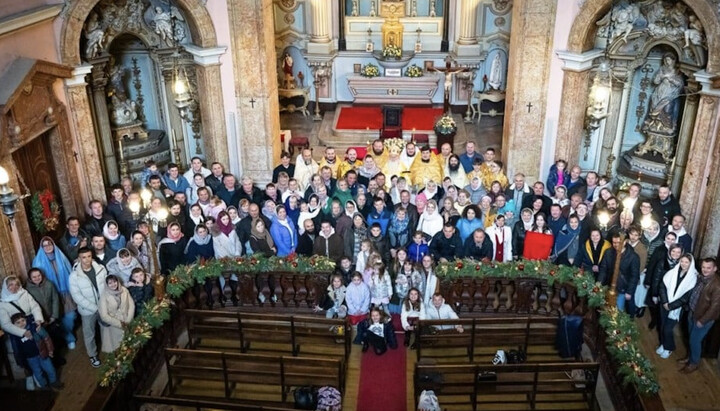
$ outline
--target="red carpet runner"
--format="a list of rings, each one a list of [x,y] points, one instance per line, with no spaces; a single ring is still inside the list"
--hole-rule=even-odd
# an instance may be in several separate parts
[[[352,130],[363,130],[368,128],[372,130],[379,130],[382,126],[382,112],[380,106],[368,106],[364,107],[341,107],[337,123],[337,129]],[[442,108],[404,107],[402,117],[402,126],[403,130],[432,130],[435,122],[442,114]]]
[[[389,349],[385,354],[378,356],[372,352],[372,348],[367,352],[362,354],[357,405],[357,411],[406,411],[407,402],[406,379],[406,348],[403,344],[404,334],[396,333],[398,344],[398,349]],[[399,322],[399,316],[393,316],[393,322]],[[359,349],[359,345],[352,348]]]

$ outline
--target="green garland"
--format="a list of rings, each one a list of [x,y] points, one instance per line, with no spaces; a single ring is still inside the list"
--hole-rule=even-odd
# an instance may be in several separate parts
[[[167,296],[160,300],[154,298],[145,303],[142,313],[127,325],[121,345],[112,353],[108,357],[100,369],[100,385],[104,387],[113,386],[126,377],[128,373],[132,372],[132,364],[141,348],[151,339],[153,330],[162,326],[164,322],[170,319],[170,308],[172,299],[179,298],[185,290],[193,286],[196,282],[202,284],[208,278],[216,278],[226,271],[247,272],[251,273],[284,271],[298,273],[330,272],[336,265],[329,259],[321,256],[307,257],[289,256],[284,258],[276,257],[252,256],[233,259],[228,258],[208,261],[199,260],[197,264],[179,266],[169,275],[166,287]]]
[[[503,263],[489,262],[478,262],[474,260],[457,260],[439,264],[436,271],[441,278],[451,279],[464,277],[481,278],[491,277],[502,278],[532,278],[545,279],[551,286],[556,282],[574,284],[580,297],[587,297],[589,306],[601,309],[599,322],[606,332],[608,351],[618,366],[619,373],[623,378],[624,383],[634,385],[640,394],[654,394],[658,392],[659,386],[651,363],[640,351],[637,343],[639,334],[635,322],[626,314],[617,310],[614,306],[606,307],[605,295],[607,288],[595,282],[592,276],[572,267],[557,266],[546,261],[524,261]],[[166,287],[167,295],[162,301],[154,298],[145,304],[143,312],[129,324],[119,348],[107,358],[100,370],[100,385],[106,387],[116,384],[132,371],[132,364],[138,352],[152,338],[152,330],[159,327],[170,318],[171,299],[180,297],[185,291],[196,283],[202,283],[209,278],[216,278],[226,271],[255,273],[284,271],[296,273],[309,273],[331,271],[335,264],[326,257],[305,257],[289,256],[284,258],[276,257],[250,256],[232,259],[228,258],[208,261],[200,261],[196,264],[178,267],[169,275]]]
[[[606,305],[606,287],[595,281],[594,277],[574,267],[558,266],[546,261],[524,261],[501,263],[485,261],[481,262],[474,260],[456,260],[438,264],[436,271],[439,277],[449,279],[465,277],[478,278],[494,277],[499,278],[532,278],[545,279],[550,286],[557,282],[574,284],[579,296],[587,298],[589,306],[600,309],[599,321],[607,336],[606,341],[609,354],[618,366],[618,372],[623,378],[624,383],[634,385],[640,394],[655,394],[660,390],[651,362],[642,354],[637,342],[639,333],[636,324],[630,316],[614,307]]]

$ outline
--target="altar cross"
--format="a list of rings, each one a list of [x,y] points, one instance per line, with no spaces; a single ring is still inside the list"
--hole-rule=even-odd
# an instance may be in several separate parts
[[[440,69],[433,67],[429,69],[437,72],[443,72],[445,76],[444,87],[444,104],[443,109],[446,114],[450,111],[450,102],[449,104],[450,93],[452,86],[452,74],[460,72],[466,72],[470,70],[468,68],[458,67],[451,67],[451,59],[446,58],[446,67]]]

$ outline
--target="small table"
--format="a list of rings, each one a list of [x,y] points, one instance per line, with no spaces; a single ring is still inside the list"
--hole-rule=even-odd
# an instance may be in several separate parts
[[[282,89],[278,89],[278,94],[280,99],[287,99],[295,97],[303,97],[303,103],[299,107],[292,103],[285,105],[280,104],[280,112],[287,111],[290,113],[297,111],[301,112],[305,117],[309,115],[307,107],[309,103],[309,88]]]
[[[497,91],[483,92],[475,91],[472,96],[478,99],[476,106],[471,106],[473,113],[472,115],[473,119],[476,114],[478,115],[478,125],[483,114],[484,115],[488,115],[492,117],[499,116],[504,116],[504,107],[500,111],[492,109],[486,112],[481,111],[481,105],[483,101],[488,101],[492,103],[496,103],[505,101],[506,97],[505,92]]]

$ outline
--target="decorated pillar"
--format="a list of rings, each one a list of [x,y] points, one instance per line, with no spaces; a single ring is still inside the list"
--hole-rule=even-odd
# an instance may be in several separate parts
[[[227,132],[224,115],[222,90],[213,86],[221,83],[220,58],[226,51],[228,47],[202,48],[194,46],[186,46],[185,49],[192,54],[196,64],[195,70],[196,74],[198,91],[198,102],[202,119],[202,136],[205,148],[205,158],[211,161],[216,161],[228,166],[229,160]]]
[[[100,155],[96,139],[95,127],[92,120],[93,116],[88,94],[86,77],[92,70],[92,65],[83,65],[73,69],[73,77],[65,80],[71,126],[76,140],[74,145],[80,157],[76,162],[81,180],[85,184],[80,189],[84,205],[92,199],[103,199],[106,195],[103,179],[95,177],[103,175],[103,170],[100,160]]]
[[[562,51],[556,51],[557,56],[564,62],[563,88],[562,93],[563,97],[559,114],[556,145],[555,150],[555,158],[562,158],[576,165],[581,151],[577,148],[582,147],[582,140],[589,86],[589,78],[594,59],[602,55],[602,51],[592,50],[584,53],[577,53]]]
[[[622,134],[624,129],[626,116],[625,116],[629,95],[630,83],[619,78],[619,81],[613,81],[611,85],[610,96],[610,102],[608,116],[605,122],[605,127],[600,148],[594,155],[596,160],[595,165],[592,169],[608,176],[612,175],[613,165],[618,155],[614,151],[616,141],[622,141]]]
[[[332,52],[333,46],[330,35],[331,12],[330,12],[331,2],[326,0],[311,0],[311,5],[312,17],[310,33],[310,40],[307,45],[307,51],[311,54],[328,54]]]
[[[545,133],[545,122],[551,54],[553,50],[553,36],[557,3],[555,0],[516,0],[513,6],[511,33],[524,33],[524,35],[511,36],[509,55],[514,56],[510,60],[508,68],[508,80],[502,145],[504,161],[507,166],[507,175],[512,175],[519,171],[526,173],[528,182],[540,177],[540,157],[537,150],[542,146]]]
[[[691,140],[698,108],[699,98],[698,94],[692,93],[698,91],[698,84],[690,80],[689,89],[690,91],[686,97],[676,150],[675,157],[673,161],[671,172],[672,172],[669,183],[673,194],[677,197],[680,193],[686,168]]]
[[[97,129],[98,146],[100,147],[103,159],[105,180],[111,184],[119,182],[119,174],[118,165],[116,159],[107,105],[106,94],[106,87],[108,80],[106,66],[110,58],[105,56],[91,61],[92,65],[91,73],[92,83],[93,100]]]
[[[708,210],[704,210],[708,183],[714,183],[720,176],[720,170],[716,165],[716,160],[712,154],[716,147],[716,143],[720,116],[718,109],[720,96],[720,90],[712,88],[712,75],[705,72],[697,72],[694,77],[702,85],[690,146],[688,159],[683,179],[682,190],[679,198],[682,211],[687,219],[686,227],[693,238],[697,238],[698,227],[703,226],[706,232],[709,228],[701,216]]]
[[[230,26],[236,28],[231,33],[231,43],[235,80],[235,90],[238,118],[238,142],[243,172],[254,177],[259,184],[271,181],[273,168],[279,160],[280,148],[280,131],[277,68],[275,46],[272,0],[228,0]]]

